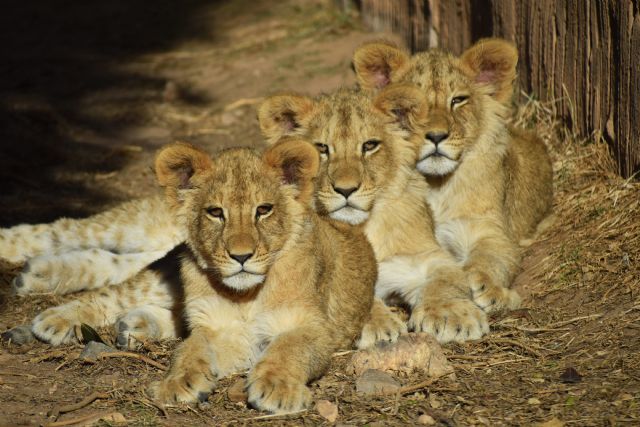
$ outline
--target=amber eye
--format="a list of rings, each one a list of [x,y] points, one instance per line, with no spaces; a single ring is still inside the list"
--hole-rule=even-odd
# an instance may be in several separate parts
[[[372,139],[365,142],[362,146],[362,151],[365,152],[369,152],[373,150],[380,145],[381,141]]]
[[[319,143],[315,143],[315,145],[319,152],[322,154],[328,155],[329,153],[329,147],[325,144]]]
[[[220,219],[224,219],[224,213],[222,208],[218,207],[209,207],[205,209],[205,210],[207,214],[208,215],[212,217]]]
[[[266,215],[272,211],[273,205],[269,204],[265,204],[258,206],[256,209],[256,218]]]
[[[467,100],[468,98],[468,96],[457,96],[451,99],[451,106],[453,107],[457,105],[461,104]]]

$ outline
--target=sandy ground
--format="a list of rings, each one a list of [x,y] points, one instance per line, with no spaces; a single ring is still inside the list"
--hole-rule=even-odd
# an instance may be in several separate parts
[[[357,17],[345,16],[327,6],[327,1],[219,1],[149,2],[135,1],[85,2],[36,0],[1,15],[0,24],[3,64],[0,69],[0,226],[47,221],[63,216],[82,217],[130,198],[156,191],[150,167],[155,148],[170,141],[186,140],[214,151],[231,146],[261,146],[254,107],[264,95],[291,90],[315,94],[355,82],[349,65],[352,52],[362,41],[379,37],[360,28]],[[528,249],[516,286],[526,296],[523,309],[493,319],[493,333],[477,342],[443,348],[456,371],[456,380],[443,379],[405,396],[365,397],[355,394],[355,378],[344,371],[351,354],[337,355],[329,373],[312,387],[315,399],[327,399],[339,405],[338,425],[416,425],[419,415],[428,414],[440,425],[636,425],[640,425],[640,184],[615,177],[606,146],[576,140],[549,119],[553,106],[527,103],[517,117],[522,126],[537,127],[552,149],[556,176],[555,221]],[[313,409],[293,416],[261,418],[264,414],[230,400],[226,391],[236,378],[223,381],[205,405],[158,409],[145,396],[143,387],[163,373],[142,360],[117,358],[87,364],[77,359],[81,345],[53,348],[41,343],[20,346],[0,345],[0,425],[40,425],[55,421],[46,414],[97,392],[105,395],[85,407],[59,416],[58,422],[117,412],[131,425],[330,424]],[[9,295],[9,284],[18,267],[0,264],[0,331],[28,322],[37,312],[66,298],[39,295],[20,299]],[[141,354],[167,365],[173,343],[147,346]],[[404,386],[426,379],[421,373],[397,377]],[[566,375],[569,367],[580,375]],[[110,331],[100,331],[108,341]]]

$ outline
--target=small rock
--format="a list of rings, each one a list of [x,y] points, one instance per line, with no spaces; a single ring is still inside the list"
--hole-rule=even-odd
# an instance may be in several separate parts
[[[320,400],[316,402],[316,410],[319,414],[321,416],[328,421],[332,423],[335,422],[338,416],[338,407],[333,403],[327,400]]]
[[[89,341],[85,346],[81,353],[80,352],[79,358],[84,360],[95,361],[104,353],[110,353],[118,351],[110,346],[94,341]]]
[[[435,425],[436,422],[434,418],[431,416],[427,414],[423,414],[418,417],[418,423],[424,425]]]
[[[391,394],[395,392],[400,388],[400,384],[390,375],[382,371],[371,369],[367,369],[356,381],[356,392],[367,395],[387,394]]]
[[[572,367],[569,367],[565,369],[565,370],[560,376],[560,380],[565,383],[577,383],[581,381],[582,380],[582,376],[578,373],[576,369]]]
[[[227,395],[228,399],[232,402],[246,402],[248,398],[248,394],[246,393],[245,386],[245,380],[241,378],[233,383],[227,390]]]
[[[35,341],[35,337],[33,334],[29,325],[19,325],[7,331],[3,332],[0,336],[3,341],[10,342],[17,345],[22,345],[31,343]]]
[[[432,335],[425,333],[411,333],[402,336],[394,343],[379,342],[375,347],[357,352],[353,357],[347,369],[350,373],[359,375],[368,369],[374,369],[386,371],[410,373],[417,369],[425,372],[429,375],[435,377],[454,372],[453,368],[448,362],[440,345]]]

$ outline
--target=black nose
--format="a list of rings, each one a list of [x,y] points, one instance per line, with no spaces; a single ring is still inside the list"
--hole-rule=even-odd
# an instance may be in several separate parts
[[[448,138],[449,134],[448,133],[436,132],[430,132],[426,134],[426,139],[427,139],[431,141],[436,145],[442,141]]]
[[[230,254],[230,257],[237,261],[242,265],[253,255],[253,253],[250,253],[246,254],[239,254],[241,255],[235,254]]]
[[[346,198],[347,198],[358,189],[358,187],[346,188],[344,188],[334,187],[334,191],[344,196],[346,200]]]

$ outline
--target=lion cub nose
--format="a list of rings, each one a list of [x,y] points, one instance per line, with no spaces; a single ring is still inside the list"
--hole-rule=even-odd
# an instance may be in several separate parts
[[[445,132],[430,132],[426,134],[426,139],[430,140],[432,142],[436,145],[442,141],[448,138],[449,134]]]
[[[253,253],[241,254],[231,254],[230,252],[229,256],[238,262],[242,265],[253,255]]]
[[[359,188],[357,187],[346,188],[334,187],[334,191],[344,196],[346,200],[352,193],[353,193]]]

